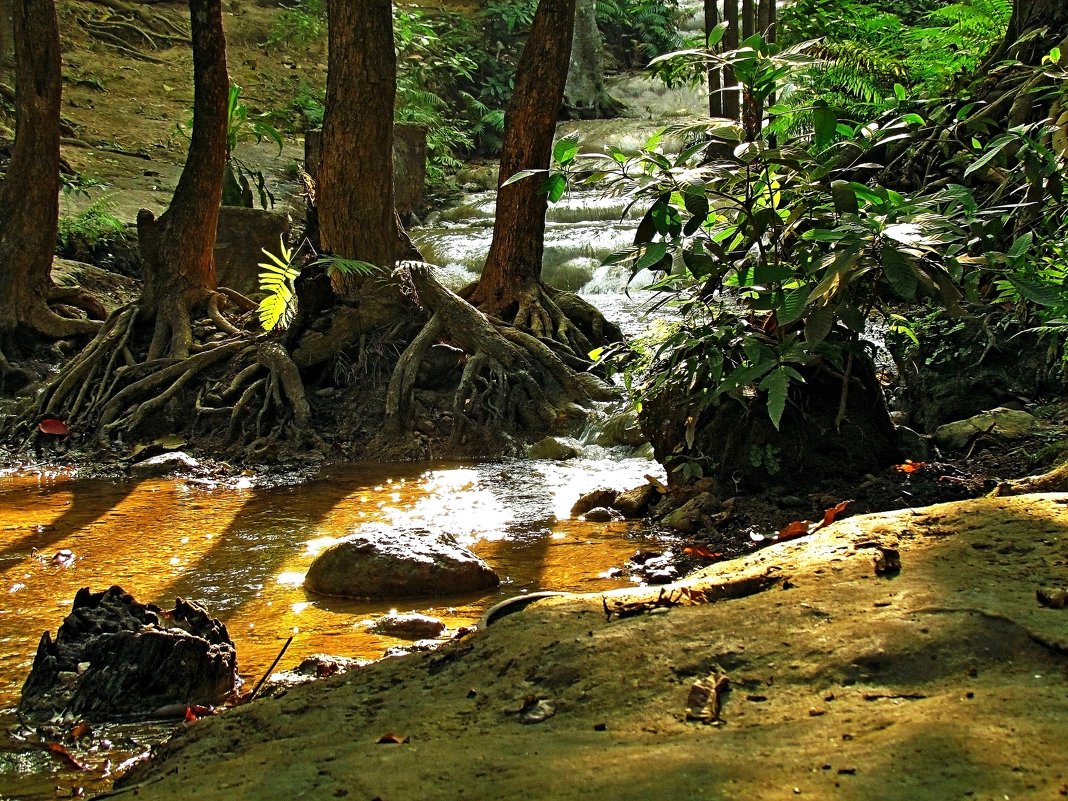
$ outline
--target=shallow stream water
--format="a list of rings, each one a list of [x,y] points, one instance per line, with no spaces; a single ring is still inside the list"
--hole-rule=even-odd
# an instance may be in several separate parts
[[[117,583],[140,600],[170,607],[176,597],[197,599],[224,622],[237,646],[240,672],[246,683],[258,681],[290,635],[294,639],[278,669],[290,668],[314,652],[371,659],[406,641],[370,633],[365,623],[393,608],[436,615],[452,629],[474,623],[487,607],[502,598],[537,589],[596,591],[626,584],[608,574],[647,542],[641,530],[628,523],[593,524],[570,519],[569,509],[580,494],[596,486],[635,487],[655,465],[642,458],[611,458],[591,448],[594,457],[561,462],[520,461],[352,466],[330,469],[311,482],[289,486],[212,485],[170,478],[118,483],[73,478],[64,474],[11,474],[0,476],[0,701],[0,727],[14,728],[13,709],[43,630],[56,631],[80,586],[100,590]],[[448,531],[487,561],[502,577],[500,589],[484,595],[426,601],[371,603],[313,596],[302,588],[303,575],[317,550],[368,522]],[[91,786],[97,775],[75,776],[43,749],[9,740],[0,744],[0,797],[39,797],[76,781]],[[117,735],[115,752],[80,756],[98,772],[106,759],[117,765],[124,753]]]

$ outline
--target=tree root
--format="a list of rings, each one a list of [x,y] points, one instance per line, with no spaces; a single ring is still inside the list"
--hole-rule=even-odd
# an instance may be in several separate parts
[[[1046,473],[1034,476],[1030,476],[1003,483],[998,487],[997,495],[1016,495],[1045,492],[1068,492],[1068,462],[1064,462]]]
[[[102,19],[77,18],[78,23],[91,37],[122,53],[151,63],[162,64],[167,63],[146,51],[160,52],[178,44],[189,44],[191,34],[181,25],[171,20],[165,15],[149,11],[142,6],[128,4],[119,0],[93,0],[99,5],[104,5],[113,12]]]
[[[530,333],[489,317],[441,285],[433,276],[429,265],[411,262],[406,266],[421,303],[433,313],[431,320],[400,357],[387,392],[386,415],[387,431],[394,433],[409,429],[412,394],[420,361],[429,346],[442,337],[469,355],[454,398],[454,439],[458,444],[468,431],[553,430],[574,411],[575,406],[613,397],[615,393],[593,375],[572,370],[546,343]],[[553,332],[563,330],[553,321]]]
[[[15,430],[29,434],[23,447],[35,438],[37,422],[46,417],[56,417],[92,448],[105,448],[153,420],[158,428],[160,416],[167,411],[176,434],[187,424],[192,431],[199,424],[225,430],[228,440],[237,446],[253,436],[260,451],[281,439],[318,442],[309,429],[311,413],[298,370],[287,352],[276,342],[259,343],[224,317],[218,305],[223,295],[214,292],[208,299],[206,319],[197,322],[211,339],[196,341],[189,312],[173,313],[153,330],[151,346],[136,346],[139,312],[137,303],[120,308],[107,319],[97,335],[40,394],[36,403],[15,422]],[[164,355],[159,343],[177,337],[189,343],[186,352]],[[182,412],[181,399],[195,393],[191,414]],[[139,361],[134,352],[146,354]],[[226,401],[237,398],[231,407]]]

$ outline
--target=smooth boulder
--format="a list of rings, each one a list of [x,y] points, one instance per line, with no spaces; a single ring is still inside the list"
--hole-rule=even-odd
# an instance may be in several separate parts
[[[85,587],[76,594],[71,613],[63,620],[54,641],[48,632],[43,633],[31,671],[22,690],[19,713],[32,721],[66,713],[91,720],[116,720],[152,717],[155,711],[177,704],[217,705],[235,690],[238,682],[236,652],[225,626],[198,604],[179,598],[170,612],[151,604],[140,604],[120,587],[116,586],[95,594]]]
[[[451,535],[420,529],[396,530],[382,526],[364,528],[321,552],[312,563],[305,578],[304,586],[310,591],[324,595],[376,599],[429,598],[478,592],[494,588],[500,584],[500,578],[483,560],[458,544]]]

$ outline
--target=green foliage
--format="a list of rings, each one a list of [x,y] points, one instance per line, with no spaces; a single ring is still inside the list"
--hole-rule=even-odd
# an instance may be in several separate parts
[[[964,0],[949,4],[932,0],[904,3],[875,0],[800,0],[785,7],[780,20],[781,41],[788,46],[812,39],[810,52],[820,60],[798,75],[791,91],[795,96],[795,104],[803,106],[818,98],[842,117],[865,122],[894,107],[895,85],[903,86],[907,94],[937,96],[947,92],[960,72],[973,69],[994,43],[1004,34],[1011,10],[1011,0]],[[806,116],[793,123],[805,125]]]
[[[125,232],[125,224],[107,209],[108,202],[107,198],[101,198],[83,211],[73,215],[60,216],[58,223],[57,253],[67,253],[88,251],[101,240]]]
[[[626,69],[640,68],[656,57],[678,49],[683,43],[679,34],[679,24],[682,14],[677,0],[598,0],[596,5],[598,26],[608,51],[617,64]]]
[[[319,40],[325,35],[327,22],[326,4],[324,0],[299,0],[296,4],[283,10],[274,23],[270,34],[261,46],[268,48],[284,45],[300,47]]]
[[[676,457],[680,471],[699,475],[708,456],[693,451],[696,429],[704,411],[723,402],[760,403],[776,428],[795,395],[794,387],[814,365],[848,375],[852,361],[872,347],[866,339],[871,316],[882,313],[893,338],[919,343],[915,309],[933,306],[954,319],[967,307],[1014,311],[1016,321],[1040,320],[1040,333],[1068,335],[1068,198],[1064,197],[1065,159],[1054,151],[1049,121],[983,137],[983,129],[997,121],[972,117],[972,106],[955,106],[946,135],[954,138],[955,157],[946,166],[960,183],[945,180],[909,193],[878,184],[876,155],[895,157],[904,143],[929,137],[930,125],[916,113],[896,109],[867,122],[849,124],[827,103],[815,102],[806,109],[811,121],[805,128],[780,124],[799,110],[786,99],[767,108],[758,131],[723,119],[675,129],[692,145],[676,155],[665,155],[656,136],[635,154],[612,148],[602,155],[580,157],[565,173],[628,195],[646,209],[631,247],[608,260],[661,275],[656,287],[677,310],[680,322],[664,332],[624,377],[647,398],[667,388],[687,402],[686,446]],[[720,55],[697,49],[669,57],[689,59],[697,72],[711,64],[730,63],[750,96],[767,104],[812,67],[806,46],[783,50],[752,36],[737,52]],[[1053,82],[1045,102],[1068,86],[1068,74],[1054,51],[1039,69]],[[770,470],[775,455],[761,451],[750,455]],[[905,107],[904,87],[894,87],[892,105]]]
[[[253,207],[255,197],[264,209],[274,205],[274,196],[267,187],[264,173],[233,153],[244,142],[271,140],[277,145],[280,156],[283,148],[283,140],[279,131],[265,120],[266,114],[252,116],[246,104],[241,102],[242,87],[231,83],[228,94],[226,154],[227,168],[224,177],[222,205]],[[177,123],[177,131],[187,138],[191,136],[194,120],[192,115],[185,124]]]

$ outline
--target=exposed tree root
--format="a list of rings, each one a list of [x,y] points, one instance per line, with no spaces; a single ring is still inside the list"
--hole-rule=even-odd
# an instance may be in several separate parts
[[[165,50],[173,46],[190,43],[190,32],[164,14],[147,9],[142,5],[135,5],[116,0],[92,0],[95,4],[107,7],[111,12],[102,18],[77,17],[77,21],[88,34],[98,41],[120,52],[138,59],[160,64],[165,62],[149,53]]]
[[[186,428],[219,429],[235,446],[252,439],[254,449],[260,452],[284,440],[301,444],[318,441],[309,429],[311,413],[297,368],[283,347],[276,342],[262,341],[227,320],[219,304],[224,295],[212,293],[207,304],[207,317],[194,322],[187,311],[173,312],[161,327],[158,319],[148,347],[138,346],[139,306],[131,303],[111,314],[98,334],[39,395],[37,401],[14,425],[32,440],[37,422],[47,416],[64,420],[71,432],[92,449],[107,447],[149,424],[154,431],[167,424],[175,434]],[[187,353],[166,353],[158,344],[176,337],[187,343]]]
[[[468,357],[454,397],[454,441],[459,445],[467,432],[499,433],[517,429],[531,431],[558,429],[562,421],[573,417],[575,406],[614,397],[613,390],[591,374],[573,370],[546,342],[531,334],[486,315],[438,283],[427,264],[410,263],[406,266],[421,303],[433,313],[431,320],[401,356],[387,391],[386,422],[388,432],[397,433],[409,429],[412,393],[419,364],[428,347],[442,338],[464,351]]]
[[[998,489],[998,495],[1015,495],[1044,492],[1068,492],[1068,462],[1059,465],[1048,472],[1040,475],[1026,477],[1003,483]]]

